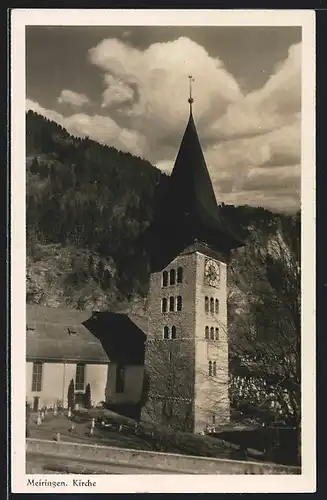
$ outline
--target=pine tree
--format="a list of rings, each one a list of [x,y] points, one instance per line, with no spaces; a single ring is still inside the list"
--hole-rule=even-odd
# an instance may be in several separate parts
[[[75,388],[74,381],[75,380],[71,379],[68,389],[68,393],[67,397],[68,401],[68,408],[74,409],[75,405]]]
[[[90,409],[92,407],[91,390],[90,383],[88,383],[86,387],[85,394],[85,408]]]

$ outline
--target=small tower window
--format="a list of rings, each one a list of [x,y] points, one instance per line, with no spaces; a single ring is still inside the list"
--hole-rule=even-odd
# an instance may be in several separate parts
[[[163,332],[164,339],[169,339],[169,330],[168,326],[165,326]]]
[[[205,328],[205,339],[209,339],[209,328],[207,325]]]
[[[215,313],[218,314],[219,312],[219,303],[218,299],[215,299]]]
[[[178,267],[177,272],[177,283],[182,283],[183,281],[183,269],[182,267]]]
[[[212,326],[210,329],[210,340],[214,340],[215,336],[214,338],[214,329]]]
[[[205,312],[209,312],[209,299],[206,295],[205,300]]]
[[[177,296],[177,311],[181,311],[182,309],[182,296]]]
[[[212,423],[214,426],[216,422],[216,418],[214,414],[212,416]]]
[[[168,285],[168,272],[166,271],[164,271],[162,275],[162,286],[165,287]]]
[[[212,376],[212,363],[213,362],[209,361],[209,376]]]
[[[170,272],[170,285],[175,285],[176,273],[174,269],[173,268]]]
[[[162,312],[167,312],[167,298],[163,298],[162,301]]]
[[[174,297],[171,296],[169,299],[169,311],[172,312],[174,311]]]
[[[216,362],[215,360],[212,364],[212,372],[213,376],[216,376],[217,374],[216,366]]]
[[[219,340],[219,329],[217,326],[215,329],[215,339],[218,340]]]
[[[212,298],[210,298],[210,312],[213,313],[214,313],[214,299]]]
[[[176,327],[174,326],[172,326],[171,331],[171,338],[174,339],[176,338]]]

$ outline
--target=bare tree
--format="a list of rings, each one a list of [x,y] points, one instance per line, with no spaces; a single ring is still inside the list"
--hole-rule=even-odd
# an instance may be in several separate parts
[[[273,236],[266,237],[253,231],[248,245],[239,254],[230,266],[231,290],[229,298],[231,371],[232,375],[231,391],[233,402],[244,408],[250,408],[249,412],[263,422],[272,420],[296,428],[298,435],[298,453],[300,453],[301,427],[301,280],[300,257],[300,215],[277,219]]]
[[[201,418],[201,413],[204,412],[208,427],[214,426],[215,422],[210,416],[219,416],[225,411],[229,412],[228,383],[228,373],[223,369],[218,356],[216,361],[212,361],[211,365],[207,362],[201,365],[195,362],[194,352],[195,346],[194,341],[173,339],[167,340],[151,339],[147,344],[146,378],[147,394],[143,412],[152,420],[173,428],[185,431],[194,431],[194,418]],[[211,343],[218,353],[220,348],[219,340],[201,339],[201,342]],[[197,388],[198,395],[195,399],[195,384]]]
[[[176,427],[182,430],[189,430],[192,425],[192,404],[194,388],[192,383],[193,377],[193,370],[189,358],[187,355],[191,348],[190,344],[181,349],[181,342],[174,340],[162,340],[154,339],[147,342],[146,380],[148,381],[147,393],[147,399],[144,411],[151,420],[162,423],[170,427]]]
[[[266,425],[271,423],[292,427],[298,432],[298,449],[300,453],[301,421],[301,314],[300,286],[301,280],[300,257],[300,216],[285,218],[276,218],[268,232],[253,230],[246,247],[238,251],[237,256],[230,264],[229,325],[229,342],[230,364],[229,394],[232,406],[237,407],[243,412],[243,416],[249,416]],[[146,366],[149,385],[146,411],[153,420],[163,422],[168,426],[189,430],[193,427],[193,415],[198,400],[194,396],[194,379],[202,380],[205,388],[200,403],[204,409],[211,408],[218,413],[227,403],[225,389],[227,372],[218,361],[215,375],[208,373],[208,365],[198,366],[193,364],[195,343],[191,341],[155,339],[148,341]],[[222,347],[218,341],[216,345],[218,352]]]

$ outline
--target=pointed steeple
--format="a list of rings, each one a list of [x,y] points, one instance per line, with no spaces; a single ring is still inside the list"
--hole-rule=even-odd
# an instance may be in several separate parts
[[[223,222],[217,202],[197,132],[192,111],[193,100],[191,84],[193,80],[190,76],[190,95],[188,101],[190,105],[189,118],[175,162],[173,170],[167,185],[165,196],[156,212],[152,226],[152,234],[155,234],[156,246],[158,255],[153,255],[153,266],[157,268],[164,267],[166,261],[173,258],[187,246],[197,241],[203,243],[211,248],[224,252],[228,254],[231,249],[243,246],[243,242],[238,239]]]
[[[221,229],[222,221],[217,207],[217,203],[213,188],[197,132],[192,113],[190,112],[188,123],[185,131],[170,179],[170,203],[175,213],[187,217],[192,217],[193,220],[216,229]]]

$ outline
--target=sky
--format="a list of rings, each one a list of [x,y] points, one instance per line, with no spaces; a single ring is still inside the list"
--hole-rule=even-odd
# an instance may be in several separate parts
[[[214,27],[117,26],[107,27],[90,26],[58,27],[31,26],[26,28],[26,110],[31,109],[59,123],[75,136],[85,136],[146,159],[166,173],[171,172],[188,119],[189,75],[193,76],[193,114],[218,203],[261,206],[274,211],[292,213],[300,208],[301,162],[301,27],[222,26]]]

